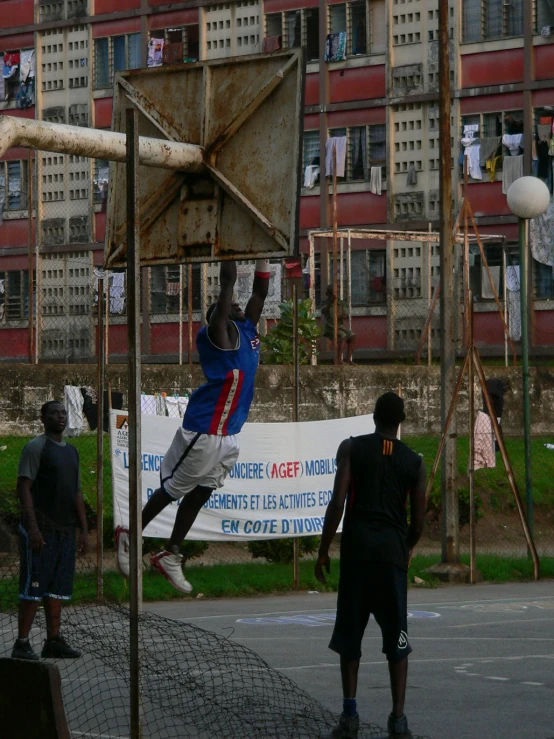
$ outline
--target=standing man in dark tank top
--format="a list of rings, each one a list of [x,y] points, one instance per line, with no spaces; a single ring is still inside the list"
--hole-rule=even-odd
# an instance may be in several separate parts
[[[343,710],[338,725],[332,732],[333,739],[354,739],[358,736],[359,720],[356,704],[357,681],[362,640],[369,616],[373,614],[382,631],[383,651],[388,661],[393,706],[387,726],[390,739],[411,737],[404,709],[408,663],[408,654],[412,651],[407,638],[407,571],[411,552],[421,536],[424,520],[426,474],[422,458],[396,438],[399,425],[405,420],[403,400],[393,392],[387,392],[377,400],[374,412],[375,433],[346,439],[339,446],[333,495],[327,509],[315,572],[316,578],[325,584],[324,569],[330,569],[329,547],[344,513],[340,558],[340,576],[335,627],[329,647],[339,653],[343,692]],[[408,499],[410,503],[410,522],[408,526],[406,510]]]

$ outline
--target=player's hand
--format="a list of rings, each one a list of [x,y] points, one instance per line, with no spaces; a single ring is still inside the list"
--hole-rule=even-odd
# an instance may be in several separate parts
[[[33,551],[41,551],[45,544],[45,542],[39,529],[35,526],[30,529],[29,534],[30,545]]]
[[[317,580],[324,584],[327,582],[323,571],[325,569],[329,575],[330,573],[330,559],[328,554],[323,555],[319,555],[316,561],[315,568],[315,576]]]
[[[89,545],[88,540],[88,532],[83,531],[81,530],[79,534],[78,545],[78,549],[80,554],[87,554]]]

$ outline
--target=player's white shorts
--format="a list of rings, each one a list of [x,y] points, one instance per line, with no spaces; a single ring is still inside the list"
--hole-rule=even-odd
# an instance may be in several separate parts
[[[230,435],[226,436],[205,434],[187,430],[181,427],[177,431],[170,447],[161,463],[161,486],[169,496],[176,500],[181,498],[194,489],[198,485],[214,489],[221,487],[227,475],[237,461],[239,454],[239,446],[238,435]]]

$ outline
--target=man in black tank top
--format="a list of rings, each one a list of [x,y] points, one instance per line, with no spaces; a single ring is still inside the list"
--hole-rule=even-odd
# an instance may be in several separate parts
[[[420,538],[424,521],[426,472],[422,458],[396,438],[399,425],[405,418],[403,400],[390,391],[378,399],[374,411],[375,433],[346,439],[340,444],[337,454],[337,470],[332,498],[327,509],[315,572],[316,578],[325,584],[324,569],[330,569],[329,547],[344,513],[340,558],[340,576],[335,627],[329,647],[339,653],[344,701],[339,724],[332,734],[333,739],[355,739],[358,733],[359,719],[356,708],[356,691],[362,639],[370,614],[374,616],[382,631],[383,650],[388,660],[393,707],[387,723],[390,739],[411,737],[404,711],[408,661],[407,657],[411,650],[407,637],[407,571],[411,551]],[[406,509],[408,498],[410,502],[410,523],[408,527]]]

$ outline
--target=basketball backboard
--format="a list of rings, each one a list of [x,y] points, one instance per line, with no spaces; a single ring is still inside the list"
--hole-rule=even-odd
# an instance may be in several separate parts
[[[298,240],[298,224],[304,72],[303,56],[299,50],[279,52],[122,72],[116,77],[114,95],[113,131],[125,132],[125,111],[132,103],[139,109],[139,135],[201,146],[203,151],[203,165],[199,172],[174,171],[141,166],[139,175],[141,263],[147,265],[182,262],[285,257],[294,254]],[[105,265],[110,268],[123,266],[126,261],[126,228],[125,163],[111,162]]]

